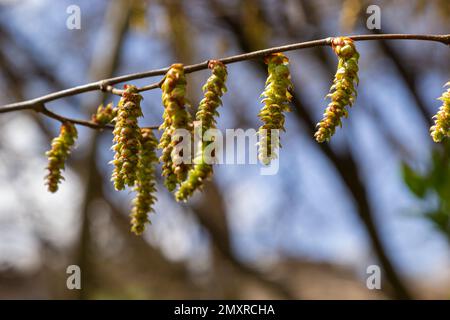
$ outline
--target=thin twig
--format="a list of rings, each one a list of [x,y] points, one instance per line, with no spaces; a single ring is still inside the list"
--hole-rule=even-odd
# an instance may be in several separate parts
[[[41,104],[34,108],[33,108],[35,111],[40,113],[48,117],[59,121],[63,123],[64,122],[69,122],[94,129],[104,129],[113,130],[115,126],[111,125],[103,125],[95,123],[95,122],[77,119],[69,118],[55,113],[49,110],[42,104]],[[160,127],[158,126],[149,126],[151,127],[144,127],[146,128],[153,129],[157,129]]]
[[[164,76],[170,68],[162,68],[139,73],[135,73],[116,77],[102,80],[78,86],[52,93],[33,99],[5,105],[0,107],[0,113],[29,109],[33,109],[48,102],[90,91],[100,90],[118,95],[122,95],[123,91],[112,86],[121,82],[157,76]],[[229,64],[237,62],[259,58],[272,53],[291,51],[296,50],[314,47],[331,45],[332,37],[322,39],[292,44],[260,50],[219,59],[218,60],[225,64]],[[355,41],[380,40],[380,39],[389,40],[413,40],[430,41],[442,43],[446,45],[450,45],[450,34],[442,35],[397,34],[371,34],[369,35],[361,35],[349,36]],[[185,73],[190,73],[202,70],[208,68],[208,60],[200,63],[186,66],[184,68]],[[161,81],[142,87],[138,89],[140,92],[155,89],[160,87]],[[85,125],[94,128],[91,123],[81,120],[76,120],[81,125]]]

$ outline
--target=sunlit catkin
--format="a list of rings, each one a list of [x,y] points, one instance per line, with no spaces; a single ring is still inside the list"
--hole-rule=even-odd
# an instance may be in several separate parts
[[[357,96],[356,86],[358,83],[358,64],[359,54],[356,49],[352,39],[345,37],[332,38],[332,47],[339,59],[337,71],[334,78],[333,84],[327,97],[332,98],[325,111],[323,119],[318,125],[318,129],[315,134],[316,141],[320,143],[330,140],[335,132],[337,126],[342,126],[341,118],[349,116],[345,106],[352,106]]]
[[[215,117],[218,116],[217,108],[222,104],[221,97],[227,91],[225,84],[227,77],[227,70],[225,65],[219,61],[215,60],[211,60],[207,66],[212,70],[212,74],[208,79],[205,85],[203,86],[204,96],[200,103],[196,116],[196,120],[201,126],[201,131],[202,135],[208,130],[216,128],[216,121]],[[181,184],[179,189],[176,194],[177,201],[186,201],[197,189],[201,188],[205,180],[211,175],[213,170],[212,165],[212,159],[206,159],[210,156],[204,153],[206,148],[213,141],[204,141],[202,136],[202,143],[194,160],[194,166],[189,170],[187,179]]]
[[[192,130],[192,120],[186,108],[186,81],[184,73],[184,68],[182,64],[173,64],[167,73],[161,86],[162,92],[162,102],[164,107],[163,122],[160,128],[164,130],[158,147],[163,150],[160,160],[163,164],[163,169],[162,173],[165,178],[165,184],[169,191],[173,191],[177,184],[185,180],[189,169],[188,165],[181,161],[181,155],[174,152],[174,148],[181,140],[173,139],[173,135],[180,129]]]
[[[133,207],[131,215],[131,231],[138,235],[144,231],[146,223],[149,222],[148,214],[153,211],[152,207],[156,200],[156,187],[155,166],[158,162],[156,151],[158,142],[151,129],[145,128],[141,130],[141,146],[139,154],[139,158],[135,188],[136,196],[133,202]]]
[[[74,144],[77,138],[77,131],[75,127],[72,123],[68,122],[64,122],[61,126],[59,136],[53,139],[51,145],[51,150],[47,151],[46,155],[48,158],[48,164],[47,168],[49,172],[46,178],[46,184],[49,191],[55,193],[58,189],[58,185],[60,181],[64,179],[62,175],[62,170],[65,169],[65,162],[67,158],[70,153],[71,148]]]
[[[445,138],[450,138],[450,87],[442,94],[443,95],[439,98],[443,103],[436,115],[434,116],[435,124],[430,128],[431,136],[435,142],[441,142]],[[447,82],[445,86],[450,86],[450,82]]]
[[[258,157],[263,164],[268,165],[271,161],[277,157],[276,150],[280,147],[279,134],[273,135],[273,130],[285,130],[284,126],[285,120],[284,112],[290,111],[289,104],[292,97],[290,93],[292,86],[289,68],[289,59],[281,53],[277,53],[266,56],[264,60],[268,67],[268,75],[264,92],[262,94],[264,106],[258,115],[264,124],[258,130],[259,142],[259,153]]]
[[[140,129],[138,125],[138,119],[142,114],[140,103],[142,99],[135,86],[127,85],[118,106],[117,116],[115,117],[114,138],[113,140],[115,143],[112,148],[115,152],[113,163],[114,167],[112,178],[116,190],[123,190],[126,186],[133,186],[136,179],[136,173],[138,162],[138,154],[140,147]]]

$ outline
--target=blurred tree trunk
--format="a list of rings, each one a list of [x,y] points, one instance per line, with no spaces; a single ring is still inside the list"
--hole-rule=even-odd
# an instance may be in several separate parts
[[[83,289],[79,291],[79,298],[84,299],[89,297],[89,291],[94,287],[94,277],[90,276],[95,273],[90,262],[91,246],[92,246],[91,237],[90,222],[91,206],[94,200],[102,197],[101,191],[103,180],[98,171],[96,160],[98,142],[101,132],[94,130],[88,142],[88,151],[85,157],[83,166],[86,170],[85,177],[85,185],[86,185],[81,221],[80,241],[78,251],[78,263],[82,271],[82,281]],[[125,0],[121,0],[108,3],[108,7],[104,19],[104,31],[109,33],[110,42],[108,48],[99,48],[95,51],[98,55],[93,57],[91,67],[91,79],[98,79],[108,78],[113,76],[118,66],[120,60],[122,45],[124,41],[129,24],[132,3]],[[96,101],[87,105],[84,105],[83,110],[88,110],[88,114],[93,112],[100,103],[104,100],[104,95]],[[103,44],[100,40],[98,43]]]

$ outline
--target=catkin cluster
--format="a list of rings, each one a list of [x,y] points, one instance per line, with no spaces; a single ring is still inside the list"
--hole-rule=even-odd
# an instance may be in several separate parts
[[[260,127],[258,132],[259,140],[259,158],[262,163],[266,165],[270,164],[271,160],[277,158],[276,151],[280,146],[279,134],[273,135],[273,130],[281,130],[285,131],[284,127],[285,119],[284,112],[290,111],[289,104],[293,95],[289,92],[293,87],[290,78],[289,66],[289,61],[287,57],[280,53],[275,53],[265,57],[264,61],[268,66],[268,75],[264,92],[262,94],[264,106],[258,115],[264,124]]]
[[[66,122],[61,125],[60,130],[60,134],[52,140],[51,146],[51,150],[47,151],[46,155],[48,158],[48,164],[47,168],[49,172],[46,178],[46,183],[49,191],[55,193],[58,189],[58,185],[61,180],[64,179],[62,175],[62,171],[65,167],[65,162],[70,152],[71,147],[73,146],[77,138],[77,131],[74,125],[70,122]]]
[[[117,108],[113,108],[113,107],[112,103],[109,103],[105,108],[102,103],[98,108],[95,114],[92,115],[91,121],[96,124],[101,125],[105,125],[112,122],[112,121],[117,115]]]
[[[180,141],[180,139],[174,139],[177,130],[182,129],[192,132],[192,120],[186,108],[186,81],[184,72],[184,68],[182,64],[173,64],[167,73],[161,86],[162,92],[162,102],[164,107],[163,122],[160,128],[164,130],[158,147],[162,150],[162,155],[159,160],[163,163],[162,173],[165,178],[165,184],[169,191],[173,191],[179,183],[185,180],[189,169],[189,165],[182,161],[182,154],[178,153],[174,148]]]
[[[135,182],[138,163],[138,154],[140,147],[140,129],[138,125],[138,119],[142,114],[140,103],[142,98],[135,86],[127,85],[118,106],[117,116],[115,117],[114,138],[113,140],[115,143],[112,148],[115,152],[114,159],[111,163],[115,166],[113,171],[112,178],[116,190],[123,190],[126,186],[133,186]]]
[[[332,39],[332,47],[339,59],[337,71],[334,78],[333,84],[327,97],[332,98],[325,111],[323,119],[318,125],[318,129],[315,134],[317,142],[321,143],[325,141],[329,141],[332,136],[335,132],[336,126],[342,126],[341,119],[348,116],[348,112],[345,107],[350,106],[354,103],[357,94],[356,89],[358,82],[358,64],[359,54],[356,49],[352,39],[345,37],[340,37]]]
[[[443,103],[436,115],[433,117],[435,120],[435,124],[430,128],[432,138],[436,142],[441,142],[445,138],[450,138],[450,87],[442,95],[439,99],[443,102]],[[450,86],[450,82],[447,82],[445,86]]]
[[[211,60],[207,66],[212,70],[212,74],[203,87],[204,96],[199,105],[196,115],[196,119],[201,127],[201,146],[198,150],[194,160],[194,166],[189,170],[187,178],[181,185],[176,194],[177,201],[186,201],[194,192],[202,186],[204,181],[212,174],[212,159],[207,159],[208,155],[205,152],[206,147],[212,143],[212,141],[203,141],[203,136],[206,131],[210,129],[216,128],[216,121],[215,117],[219,115],[216,109],[222,104],[221,97],[227,90],[225,85],[227,77],[227,69],[225,65],[219,61],[215,60]]]
[[[135,86],[127,85],[117,106],[111,104],[99,106],[91,121],[101,126],[114,123],[113,149],[115,153],[112,163],[114,167],[112,178],[116,190],[122,190],[127,186],[132,187],[136,193],[131,214],[131,231],[138,235],[143,233],[156,200],[156,185],[155,168],[158,161],[162,162],[162,171],[167,189],[172,192],[179,186],[175,194],[176,201],[186,201],[197,190],[201,189],[204,183],[213,174],[214,151],[214,140],[205,141],[205,133],[216,128],[216,119],[219,115],[217,110],[222,104],[222,96],[226,93],[227,69],[223,63],[217,60],[210,60],[208,64],[211,74],[202,89],[204,94],[195,117],[196,128],[200,128],[201,137],[196,152],[193,166],[182,161],[186,158],[178,147],[190,145],[190,143],[183,145],[181,139],[192,139],[193,129],[193,121],[187,109],[185,72],[183,64],[172,64],[161,83],[162,95],[162,103],[164,107],[163,122],[158,129],[163,130],[159,143],[150,128],[138,128],[138,118],[142,116],[141,103],[142,97]],[[285,131],[285,112],[290,111],[289,104],[292,98],[291,92],[292,86],[288,58],[281,53],[268,54],[264,59],[268,69],[268,74],[264,91],[261,95],[263,106],[258,115],[263,124],[258,130],[259,160],[267,166],[277,156],[277,151],[281,146],[279,138],[279,130]],[[356,99],[356,87],[358,83],[358,64],[359,54],[356,49],[353,40],[347,37],[331,38],[331,45],[339,60],[336,74],[327,97],[331,99],[315,134],[315,139],[320,143],[330,140],[337,127],[342,125],[342,118],[348,116],[347,106],[351,107]],[[48,160],[46,183],[50,192],[56,192],[65,166],[65,162],[77,138],[77,130],[72,122],[62,122],[59,136],[53,139],[50,150],[46,153]],[[450,136],[450,87],[439,98],[443,103],[435,117],[435,123],[430,129],[433,140],[439,142]],[[159,160],[156,152],[158,148],[163,150]],[[181,135],[188,133],[189,137]]]
[[[148,213],[153,211],[152,205],[157,201],[155,195],[156,189],[155,166],[158,161],[156,150],[158,142],[151,129],[145,128],[141,130],[141,138],[140,140],[141,146],[139,154],[139,159],[137,171],[137,176],[135,190],[137,194],[133,202],[133,207],[131,215],[131,231],[138,235],[144,231],[146,223],[149,222]]]

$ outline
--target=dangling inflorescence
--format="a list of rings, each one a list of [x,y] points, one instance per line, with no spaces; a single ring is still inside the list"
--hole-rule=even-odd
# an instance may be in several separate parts
[[[334,78],[333,84],[330,89],[330,93],[326,96],[332,98],[325,111],[323,119],[318,125],[318,129],[315,134],[316,141],[320,143],[325,141],[329,141],[332,136],[335,132],[336,126],[342,126],[341,119],[348,116],[348,112],[345,107],[352,106],[357,96],[357,92],[355,87],[358,83],[358,64],[359,54],[356,49],[353,40],[347,37],[332,38],[332,48],[339,58],[338,68]]]
[[[443,103],[436,115],[433,118],[435,119],[435,123],[430,129],[432,138],[436,142],[441,142],[445,138],[450,138],[450,87],[442,95],[439,99],[443,102]],[[450,86],[450,82],[447,82],[445,86]]]
[[[173,191],[177,185],[186,179],[189,166],[181,160],[182,155],[174,151],[174,147],[181,141],[173,137],[178,129],[184,129],[192,132],[192,120],[186,108],[186,81],[184,73],[184,68],[182,64],[173,64],[167,73],[161,86],[162,92],[162,102],[165,109],[163,116],[164,123],[159,128],[164,130],[158,147],[162,150],[162,155],[159,160],[163,163],[162,174],[165,178],[165,184],[169,191]]]
[[[293,87],[291,80],[289,68],[289,61],[287,57],[280,53],[275,53],[265,57],[264,61],[268,66],[268,75],[264,92],[262,94],[264,106],[258,115],[264,124],[260,127],[258,132],[259,140],[259,153],[258,157],[263,164],[268,165],[271,161],[277,157],[276,150],[280,147],[279,134],[273,135],[273,130],[280,130],[285,131],[284,125],[285,119],[284,112],[290,111],[289,104],[292,97],[290,91]]]
[[[71,147],[73,146],[77,138],[77,131],[75,127],[72,123],[68,122],[64,122],[60,128],[60,132],[59,136],[53,139],[51,145],[51,150],[47,151],[46,155],[48,158],[48,164],[47,168],[49,172],[46,178],[46,185],[48,186],[48,190],[53,193],[57,191],[59,182],[64,179],[62,175],[62,170],[65,169],[65,162],[70,152]]]
[[[150,128],[143,128],[141,131],[141,146],[139,154],[139,161],[137,171],[137,176],[135,190],[138,193],[133,201],[133,207],[131,215],[131,231],[138,235],[141,234],[145,229],[145,224],[149,222],[148,214],[154,211],[152,207],[156,200],[155,191],[156,193],[156,187],[155,166],[158,162],[158,158],[156,154],[156,150],[158,142]]]
[[[113,107],[112,103],[109,103],[105,108],[102,103],[98,108],[95,114],[92,115],[91,121],[96,124],[104,126],[105,125],[112,122],[112,121],[117,115],[117,108],[113,108]]]
[[[203,141],[203,136],[207,130],[216,128],[216,121],[215,117],[219,115],[217,109],[222,103],[221,98],[227,89],[225,85],[227,77],[227,69],[225,65],[219,61],[215,60],[211,60],[208,64],[208,68],[212,69],[212,74],[208,79],[202,89],[204,93],[204,97],[200,102],[196,116],[196,121],[201,125],[201,135],[200,140],[201,144],[197,151],[194,161],[194,166],[189,170],[187,178],[181,185],[176,194],[176,201],[185,201],[198,189],[202,186],[204,181],[211,175],[213,170],[212,165],[213,159],[205,153],[205,148],[213,142],[211,141]]]
[[[136,178],[136,174],[138,163],[138,153],[140,149],[140,129],[138,125],[138,117],[142,116],[140,104],[142,97],[138,92],[136,87],[131,85],[127,85],[120,101],[119,100],[117,115],[114,120],[115,126],[113,131],[115,144],[112,148],[115,152],[113,163],[115,167],[112,175],[112,179],[116,190],[123,190],[126,185],[130,187],[134,185]]]

